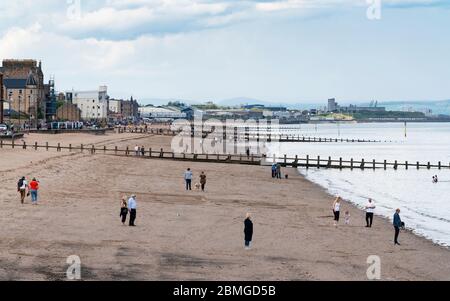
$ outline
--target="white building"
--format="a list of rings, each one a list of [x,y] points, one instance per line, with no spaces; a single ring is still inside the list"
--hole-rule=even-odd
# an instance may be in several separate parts
[[[165,108],[148,106],[149,107],[140,107],[139,110],[140,115],[142,118],[157,119],[175,119],[186,118],[186,114],[178,110],[173,110]]]
[[[81,111],[81,118],[84,120],[106,120],[108,116],[108,103],[107,86],[100,86],[99,90],[91,91],[73,91],[73,96],[72,103],[76,105]]]
[[[123,100],[115,99],[110,99],[109,102],[108,107],[109,105],[109,111],[116,114],[121,114],[122,112],[122,104]]]

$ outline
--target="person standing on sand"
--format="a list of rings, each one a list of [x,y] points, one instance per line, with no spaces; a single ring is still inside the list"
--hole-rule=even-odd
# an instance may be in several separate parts
[[[245,249],[250,249],[250,247],[253,235],[253,222],[251,221],[251,217],[250,213],[246,213],[246,218],[244,222],[244,226],[245,242]]]
[[[130,199],[128,201],[128,207],[130,214],[129,226],[133,226],[132,227],[136,226],[135,223],[136,218],[137,214],[137,208],[136,195],[132,195]]]
[[[18,192],[20,193],[21,203],[22,204],[24,204],[24,200],[26,195],[26,192],[28,188],[28,184],[25,177],[22,177],[18,182]]]
[[[206,180],[206,173],[205,175],[204,171],[202,171],[200,177],[200,181],[202,192],[205,192]]]
[[[341,197],[338,196],[333,203],[334,222],[334,226],[338,226],[337,225],[339,221],[340,213],[341,201]]]
[[[372,199],[369,199],[368,202],[365,207],[366,211],[366,227],[372,227],[373,218],[374,212],[374,210],[376,207]]]
[[[277,165],[274,163],[272,166],[272,178],[275,178],[276,176],[277,169]]]
[[[402,228],[402,222],[399,213],[400,213],[400,209],[396,209],[396,213],[394,214],[393,221],[393,225],[395,230],[394,243],[396,245],[400,245],[400,243],[398,242],[398,238],[400,231],[401,226]]]
[[[121,206],[120,215],[123,225],[125,225],[127,216],[128,214],[128,205],[126,199],[126,197],[123,197],[121,201]]]
[[[141,155],[142,156],[144,157],[145,155],[145,148],[143,145],[140,149]]]
[[[190,168],[188,168],[184,175],[184,177],[186,184],[186,190],[192,190],[192,184],[193,174]]]
[[[140,150],[140,148],[137,144],[134,149],[135,151],[135,156],[139,156]]]
[[[33,178],[29,185],[29,190],[31,194],[32,203],[33,205],[37,205],[38,203],[38,198],[39,182],[35,179],[37,178]]]
[[[276,168],[276,175],[277,179],[281,179],[281,164],[279,163],[277,163]]]

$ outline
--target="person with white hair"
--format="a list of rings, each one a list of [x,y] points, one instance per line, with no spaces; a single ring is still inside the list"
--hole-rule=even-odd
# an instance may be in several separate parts
[[[252,240],[253,234],[253,222],[251,221],[251,217],[250,213],[246,213],[246,218],[244,222],[244,226],[245,242],[245,249],[250,249],[250,245]]]
[[[128,207],[130,214],[129,226],[133,226],[132,227],[136,226],[135,223],[136,218],[137,214],[137,208],[136,195],[132,195],[130,199],[128,201]]]

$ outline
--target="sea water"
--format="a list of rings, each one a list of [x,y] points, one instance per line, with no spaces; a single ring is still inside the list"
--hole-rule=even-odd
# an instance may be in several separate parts
[[[368,197],[374,199],[376,206],[375,213],[391,220],[396,208],[401,208],[401,217],[408,227],[416,233],[442,245],[450,246],[450,169],[429,169],[422,167],[417,171],[415,162],[437,164],[440,160],[443,165],[450,166],[450,123],[381,123],[332,123],[328,124],[308,124],[292,126],[280,131],[286,134],[325,138],[382,140],[378,143],[353,143],[349,142],[327,143],[271,143],[269,157],[273,154],[293,156],[316,158],[320,156],[325,160],[330,156],[334,159],[350,160],[352,158],[356,161],[363,159],[368,162],[367,169],[335,169],[299,168],[300,173],[310,180],[322,186],[332,194],[341,196],[362,208],[367,202]],[[370,168],[373,158],[378,162],[386,161],[403,163],[407,160],[411,165],[407,171],[403,165],[396,170],[390,165],[387,170]],[[438,175],[439,183],[433,183],[431,179],[433,175]]]

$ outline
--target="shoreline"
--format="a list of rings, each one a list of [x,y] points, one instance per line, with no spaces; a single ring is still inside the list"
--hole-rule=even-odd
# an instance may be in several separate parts
[[[450,251],[450,244],[449,246],[435,242],[432,238],[428,238],[420,233],[414,232],[415,229],[407,227],[401,232],[408,233],[417,237],[418,238],[422,239],[427,242],[431,243],[432,245],[443,249],[443,250]],[[322,190],[332,198],[336,197],[329,189],[309,179],[298,170],[298,175],[317,187]],[[351,201],[352,200],[345,199],[341,197],[344,202],[350,206],[351,206],[365,214],[365,209],[360,206],[356,203]],[[374,220],[379,219],[384,222],[392,226],[392,221],[386,216],[379,214],[374,213]],[[361,227],[365,227],[362,224]]]

